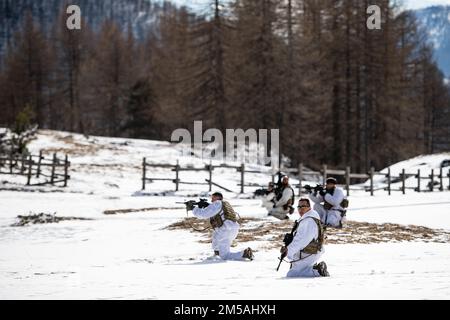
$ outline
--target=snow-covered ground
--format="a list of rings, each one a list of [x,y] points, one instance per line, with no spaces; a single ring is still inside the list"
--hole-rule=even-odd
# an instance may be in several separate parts
[[[251,262],[226,262],[209,259],[212,253],[209,244],[202,242],[203,235],[185,230],[167,230],[166,226],[186,218],[186,211],[177,202],[207,194],[202,186],[183,186],[180,192],[173,192],[173,183],[149,184],[146,192],[141,192],[141,163],[144,156],[151,162],[175,163],[178,158],[182,164],[203,165],[201,159],[179,158],[179,150],[165,142],[91,137],[42,130],[30,148],[35,154],[42,149],[51,152],[68,153],[72,164],[68,188],[24,187],[25,177],[0,176],[0,191],[0,299],[258,299],[450,299],[450,243],[428,243],[424,241],[370,244],[328,244],[324,257],[332,277],[316,279],[284,279],[289,267],[286,263],[276,272],[278,249],[269,249],[266,241],[255,241],[237,244],[236,250],[250,246],[256,250],[256,259]],[[363,192],[353,192],[350,201],[349,220],[376,223],[414,224],[450,231],[450,192],[418,193],[408,190],[406,195],[396,193],[389,197],[385,191],[377,191],[374,198]],[[30,213],[55,213],[59,216],[87,217],[94,219],[87,221],[66,221],[55,224],[33,225],[22,227],[11,227],[17,216]],[[248,188],[249,193],[244,195],[225,193],[242,217],[252,217],[270,221],[257,199],[250,199],[252,189]],[[215,169],[213,181],[236,190],[241,175],[230,169]],[[450,158],[449,154],[422,157],[421,162],[436,168],[442,158]],[[181,179],[197,181],[207,178],[207,173],[181,172]],[[136,209],[155,208],[140,212],[112,215],[103,214],[105,210]],[[247,180],[264,185],[268,182],[268,175],[255,174]],[[158,169],[153,175],[166,177],[175,173]],[[416,162],[411,161],[411,167],[414,171]]]

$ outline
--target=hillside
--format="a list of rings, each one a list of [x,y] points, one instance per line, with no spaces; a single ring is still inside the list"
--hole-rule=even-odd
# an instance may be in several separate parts
[[[177,202],[207,194],[205,188],[187,186],[178,192],[171,192],[173,185],[150,184],[147,192],[140,192],[140,157],[147,156],[151,162],[173,162],[180,156],[177,149],[166,142],[82,136],[65,132],[41,131],[29,147],[33,151],[68,153],[73,165],[68,188],[20,187],[24,183],[18,177],[15,184],[3,183],[0,189],[0,260],[0,299],[7,299],[284,299],[410,299],[448,299],[450,295],[450,212],[449,192],[395,194],[390,197],[381,190],[371,197],[365,191],[355,191],[350,198],[349,225],[346,229],[329,231],[324,258],[331,274],[331,278],[283,281],[289,265],[283,264],[279,273],[275,271],[281,238],[299,214],[294,214],[289,221],[281,222],[267,216],[258,199],[252,199],[250,187],[247,194],[224,193],[242,217],[240,236],[234,250],[250,246],[257,251],[253,262],[220,261],[211,257],[208,231],[201,233],[193,231],[186,222],[186,211]],[[26,215],[31,212],[53,214],[71,219],[57,223],[16,226],[18,215]],[[428,156],[392,166],[414,170],[418,166],[437,167],[442,156]],[[218,183],[230,186],[237,182],[234,174],[225,170],[215,178]],[[180,158],[186,164],[201,165],[201,160]],[[189,178],[196,182],[203,177],[193,173]],[[254,181],[267,182],[267,176],[255,177]],[[0,175],[2,181],[12,180],[10,176]],[[299,282],[309,289],[298,291]],[[162,177],[174,173],[161,170]],[[230,286],[230,283],[246,283],[240,286]],[[2,188],[16,186],[16,191]]]
[[[450,78],[450,6],[434,6],[423,9],[417,10],[416,13],[418,20],[428,37],[428,41],[433,44],[435,51],[435,56],[439,66],[446,76],[448,78]]]
[[[104,0],[100,1],[92,0],[72,0],[69,4],[78,5],[82,10],[82,17],[92,28],[97,29],[105,19],[112,19],[124,30],[131,26],[133,33],[137,39],[145,39],[151,31],[155,31],[154,26],[159,16],[164,9],[160,1],[138,0]],[[24,18],[27,12],[30,12],[37,21],[43,30],[49,34],[51,28],[58,16],[62,13],[67,1],[63,0],[0,0],[0,19],[1,23],[0,34],[0,58],[4,54],[5,46],[17,30]]]

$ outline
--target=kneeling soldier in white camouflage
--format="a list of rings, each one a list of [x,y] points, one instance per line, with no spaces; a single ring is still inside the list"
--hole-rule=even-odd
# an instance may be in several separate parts
[[[300,215],[300,219],[296,221],[295,225],[292,232],[292,242],[286,247],[285,245],[281,250],[282,256],[287,256],[291,263],[291,268],[286,277],[328,277],[329,275],[325,261],[317,263],[324,251],[323,247],[324,237],[324,231],[322,227],[319,215],[317,212],[311,209],[310,202],[308,198],[301,198],[299,202],[298,210]]]
[[[223,200],[223,195],[220,193],[214,193],[211,199],[212,203],[205,208],[195,208],[191,203],[188,207],[188,210],[193,210],[193,215],[201,219],[209,219],[212,227],[214,229],[212,237],[212,245],[214,252],[224,260],[242,260],[246,259],[253,260],[254,256],[251,248],[248,248],[241,252],[230,252],[230,248],[233,241],[237,237],[239,230],[239,225],[237,221],[237,216],[234,210],[228,202]]]
[[[316,190],[315,192],[310,194],[310,199],[315,203],[314,210],[318,212],[320,216],[322,222],[325,226],[329,226],[337,228],[342,228],[346,221],[346,210],[348,206],[348,201],[345,196],[344,192],[341,188],[337,188],[337,182],[335,178],[327,178],[325,189]],[[324,203],[323,205],[320,203]]]
[[[293,189],[290,185],[288,176],[283,176],[281,180],[281,185],[277,192],[273,206],[273,208],[269,211],[268,215],[277,218],[281,220],[289,219],[288,214],[292,214],[294,211],[293,204],[294,206],[295,197]]]

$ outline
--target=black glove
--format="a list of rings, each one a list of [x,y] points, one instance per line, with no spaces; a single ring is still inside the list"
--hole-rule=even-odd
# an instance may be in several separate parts
[[[188,211],[192,211],[195,207],[195,201],[189,201],[185,203],[186,205],[187,212]]]
[[[323,189],[319,191],[319,194],[324,197],[326,195],[327,191]]]
[[[304,188],[307,192],[309,194],[310,194],[314,191],[312,191],[312,187],[309,185],[305,185]]]
[[[290,233],[286,234],[285,234],[283,241],[283,243],[284,243],[286,247],[291,244],[294,238],[294,236]]]
[[[324,189],[323,186],[318,184],[314,189],[314,193],[315,191],[316,193],[319,192],[319,193]]]
[[[206,199],[200,199],[199,204],[198,202],[198,207],[201,209],[205,208],[209,206],[209,204]]]

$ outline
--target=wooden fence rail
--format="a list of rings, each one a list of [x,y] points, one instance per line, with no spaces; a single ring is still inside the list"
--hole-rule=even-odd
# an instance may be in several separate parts
[[[176,165],[160,164],[155,164],[147,163],[146,158],[143,158],[143,167],[142,186],[142,190],[145,190],[147,182],[160,181],[172,181],[175,185],[175,191],[179,191],[180,184],[195,185],[208,185],[210,191],[212,191],[212,186],[214,185],[229,192],[231,191],[228,188],[221,186],[213,181],[213,172],[215,168],[225,168],[239,170],[243,167],[226,165],[222,165],[214,166],[211,164],[196,168],[192,167],[187,167],[183,168],[180,166],[178,160]],[[180,176],[180,172],[196,172],[207,171],[209,174],[209,179],[205,179],[205,182],[185,182],[181,181]],[[148,176],[148,168],[160,168],[171,169],[172,172],[175,172],[175,178],[156,178]],[[245,176],[241,174],[242,178]]]
[[[67,155],[65,155],[64,159],[58,158],[57,153],[53,154],[52,158],[45,158],[41,151],[38,155],[20,156],[11,154],[7,156],[0,156],[0,175],[20,175],[28,177],[26,185],[31,186],[54,185],[61,183],[63,187],[67,187],[68,181],[70,178],[69,171],[70,163]],[[38,179],[43,177],[47,179],[45,181],[33,182],[33,178]]]
[[[420,169],[417,173],[406,173],[405,169],[397,176],[392,175],[389,167],[386,173],[378,172],[372,167],[368,173],[352,173],[350,166],[343,170],[339,170],[329,169],[327,165],[323,165],[322,169],[318,171],[307,170],[302,163],[296,168],[282,168],[280,171],[298,176],[299,183],[292,186],[298,188],[299,195],[303,194],[303,184],[307,177],[316,176],[325,183],[328,176],[341,177],[348,197],[351,190],[364,190],[374,196],[375,191],[384,190],[390,195],[395,191],[401,191],[404,195],[408,189],[418,192],[424,191],[420,185],[422,180],[426,179],[430,180],[427,190],[433,192],[435,181],[439,181],[439,191],[450,190],[450,167],[447,176],[448,180],[448,187],[443,186],[445,177],[443,168],[440,169],[439,175],[435,175],[432,169],[430,176],[421,176]],[[269,174],[273,182],[275,169],[264,170],[246,169],[245,163],[239,166],[225,165],[205,165],[201,167],[181,167],[178,161],[176,165],[166,164],[157,164],[147,163],[146,157],[143,160],[142,190],[145,190],[147,182],[160,181],[172,181],[175,185],[175,191],[179,191],[180,184],[195,185],[208,185],[210,193],[213,185],[229,192],[232,190],[213,182],[213,173],[215,168],[222,168],[235,169],[237,173],[240,173],[240,183],[236,186],[240,187],[240,193],[245,193],[245,187],[266,187],[255,183],[250,182],[246,183],[246,174],[251,173]],[[187,171],[196,172],[207,171],[210,178],[203,181],[191,182],[185,182],[181,181],[180,174]],[[176,175],[172,178],[156,178],[148,176],[149,168],[161,168],[170,169]],[[379,188],[375,188],[374,179],[377,175],[386,177],[386,187]],[[364,188],[357,188],[350,183],[355,179],[362,180],[369,180],[369,186]],[[414,176],[417,180],[417,187],[406,187],[406,180]],[[398,189],[392,189],[392,184],[401,182],[401,187]]]

